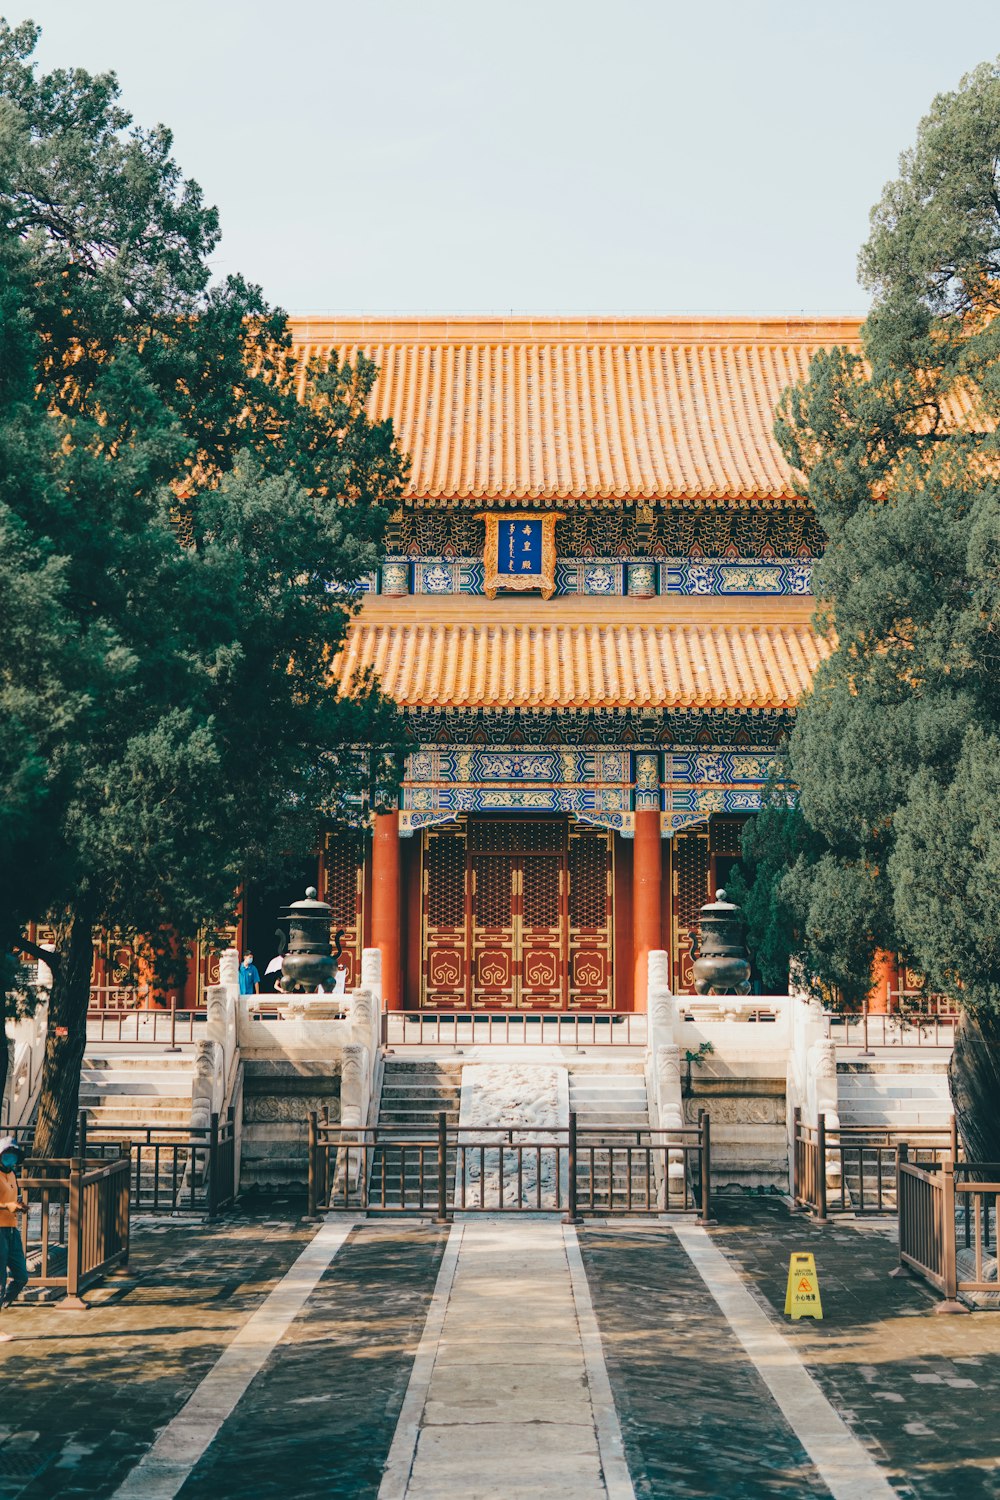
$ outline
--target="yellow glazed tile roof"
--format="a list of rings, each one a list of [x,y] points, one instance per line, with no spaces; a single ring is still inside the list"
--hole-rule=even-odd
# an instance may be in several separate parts
[[[638,606],[553,601],[547,604],[475,601],[475,610],[463,599],[423,601],[369,600],[351,626],[347,642],[332,670],[345,691],[362,671],[373,671],[385,693],[403,706],[444,708],[585,707],[785,708],[794,705],[829,649],[810,626],[810,601],[754,601],[753,608],[714,600],[644,601]]]
[[[756,319],[293,319],[295,349],[303,359],[336,349],[342,358],[361,349],[381,367],[369,408],[374,418],[392,417],[400,445],[413,459],[407,497],[415,503],[542,504],[565,502],[613,505],[628,501],[723,505],[788,503],[799,496],[796,482],[772,436],[775,406],[785,386],[805,375],[812,355],[821,347],[858,343],[858,319],[781,317]]]

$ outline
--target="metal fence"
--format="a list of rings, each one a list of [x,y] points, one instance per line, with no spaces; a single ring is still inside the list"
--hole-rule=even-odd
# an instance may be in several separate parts
[[[205,1009],[180,1009],[173,1002],[168,1010],[164,1007],[110,1008],[91,1008],[87,1013],[87,1043],[142,1045],[164,1045],[172,1048],[195,1041],[201,1034],[208,1015]]]
[[[34,1285],[62,1290],[68,1304],[82,1306],[81,1294],[115,1268],[126,1266],[129,1252],[130,1164],[127,1155],[119,1154],[106,1162],[85,1158],[27,1160],[19,1185],[28,1208],[24,1218],[24,1237]]]
[[[467,1045],[602,1047],[616,1046],[644,1046],[647,1038],[647,1019],[645,1014],[632,1012],[572,1012],[480,1011],[422,1013],[384,1010],[382,1018],[382,1041],[385,1046],[420,1045],[446,1046]]]
[[[207,1128],[129,1125],[89,1126],[85,1109],[79,1113],[72,1149],[88,1162],[127,1159],[131,1209],[143,1212],[184,1212],[216,1214],[234,1199],[238,1190],[235,1113],[231,1106],[224,1121],[214,1113]],[[28,1128],[13,1133],[24,1149],[30,1152],[34,1129]]]
[[[843,1126],[828,1130],[825,1115],[821,1113],[815,1126],[804,1124],[799,1107],[793,1111],[793,1197],[796,1205],[812,1212],[820,1223],[825,1221],[829,1213],[882,1213],[894,1211],[897,1205],[896,1154],[900,1143],[906,1143],[912,1160],[929,1165],[958,1158],[957,1126],[953,1117],[948,1130],[933,1126],[913,1126],[897,1129],[857,1126]]]
[[[910,1160],[906,1143],[901,1144],[898,1151],[899,1257],[901,1267],[923,1278],[945,1298],[938,1311],[966,1311],[958,1299],[960,1293],[1000,1293],[997,1275],[997,1215],[1000,1208],[1000,1163],[954,1163],[946,1159],[937,1164],[918,1165]]]
[[[561,1213],[567,1218],[696,1213],[702,1222],[710,1221],[711,1136],[709,1115],[702,1113],[696,1126],[667,1130],[621,1126],[579,1126],[574,1113],[564,1128],[460,1127],[440,1113],[437,1130],[370,1127],[353,1128],[330,1124],[314,1112],[309,1119],[309,1212],[330,1208],[377,1214],[433,1216],[443,1223],[454,1213]]]
[[[866,1007],[859,1013],[826,1013],[828,1035],[837,1047],[851,1047],[867,1054],[875,1048],[882,1049],[894,1047],[953,1048],[958,1014],[913,1011],[890,1013],[871,1013]]]
[[[127,1149],[131,1164],[131,1200],[134,1210],[146,1212],[184,1212],[216,1214],[234,1199],[237,1192],[235,1126],[234,1112],[231,1107],[225,1120],[214,1113],[207,1129],[142,1126],[103,1126],[85,1131],[86,1150],[89,1157],[102,1157]]]

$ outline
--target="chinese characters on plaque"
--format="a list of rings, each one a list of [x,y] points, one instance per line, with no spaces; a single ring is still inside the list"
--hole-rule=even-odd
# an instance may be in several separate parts
[[[498,591],[539,591],[543,599],[551,598],[555,588],[555,525],[559,517],[553,514],[541,516],[527,511],[502,514],[481,513],[486,528],[484,558],[484,591],[489,598],[495,598]]]

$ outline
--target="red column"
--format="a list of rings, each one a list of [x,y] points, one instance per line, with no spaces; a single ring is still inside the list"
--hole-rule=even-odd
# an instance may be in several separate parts
[[[634,1010],[646,1009],[647,973],[647,959],[650,951],[661,948],[661,899],[662,865],[660,813],[657,809],[636,810],[633,861],[633,904]]]
[[[373,832],[372,861],[371,944],[381,950],[383,1002],[387,1009],[402,1009],[400,948],[401,915],[400,884],[399,813],[393,810],[376,813]]]
[[[873,987],[869,994],[869,1010],[873,1013],[883,1013],[899,1008],[895,993],[899,988],[899,970],[896,954],[878,948],[875,952],[872,968]],[[887,999],[887,993],[890,989],[893,993],[891,1004]]]

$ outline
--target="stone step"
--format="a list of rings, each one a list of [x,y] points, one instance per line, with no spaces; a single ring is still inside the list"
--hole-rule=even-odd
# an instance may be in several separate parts
[[[648,1098],[644,1090],[620,1091],[609,1091],[575,1090],[571,1088],[569,1092],[570,1103],[598,1107],[644,1107]]]
[[[387,1089],[383,1088],[381,1097],[384,1102],[390,1105],[397,1103],[407,1105],[432,1104],[441,1100],[458,1105],[460,1101],[461,1091],[451,1089],[436,1091],[421,1089],[403,1089],[397,1088]]]
[[[147,1107],[86,1105],[88,1120],[96,1126],[121,1125],[147,1126],[148,1125],[185,1127],[189,1122],[191,1110],[190,1100],[186,1104],[175,1106],[158,1106],[154,1112]]]
[[[97,1099],[104,1098],[157,1098],[167,1102],[190,1098],[193,1079],[188,1081],[188,1088],[181,1090],[181,1081],[175,1077],[138,1079],[125,1081],[119,1079],[95,1081],[85,1076],[81,1079],[80,1094],[81,1100],[85,1097]]]
[[[148,1047],[132,1053],[124,1049],[111,1052],[104,1050],[86,1050],[82,1066],[86,1069],[120,1071],[144,1071],[152,1067],[159,1071],[191,1071],[194,1059],[194,1044],[187,1044],[179,1054],[159,1047]]]
[[[948,1056],[941,1057],[904,1060],[895,1057],[838,1059],[837,1070],[839,1076],[892,1074],[909,1075],[924,1073],[929,1076],[948,1075]]]
[[[444,1062],[421,1059],[409,1059],[393,1057],[386,1062],[386,1071],[394,1077],[423,1077],[429,1079],[460,1079],[463,1067],[462,1062]]]
[[[941,1128],[942,1134],[946,1134],[950,1126],[951,1112],[927,1110],[913,1111],[890,1111],[865,1110],[852,1112],[849,1116],[843,1111],[840,1115],[841,1124],[846,1125],[904,1131],[907,1127],[920,1126],[936,1126]]]

